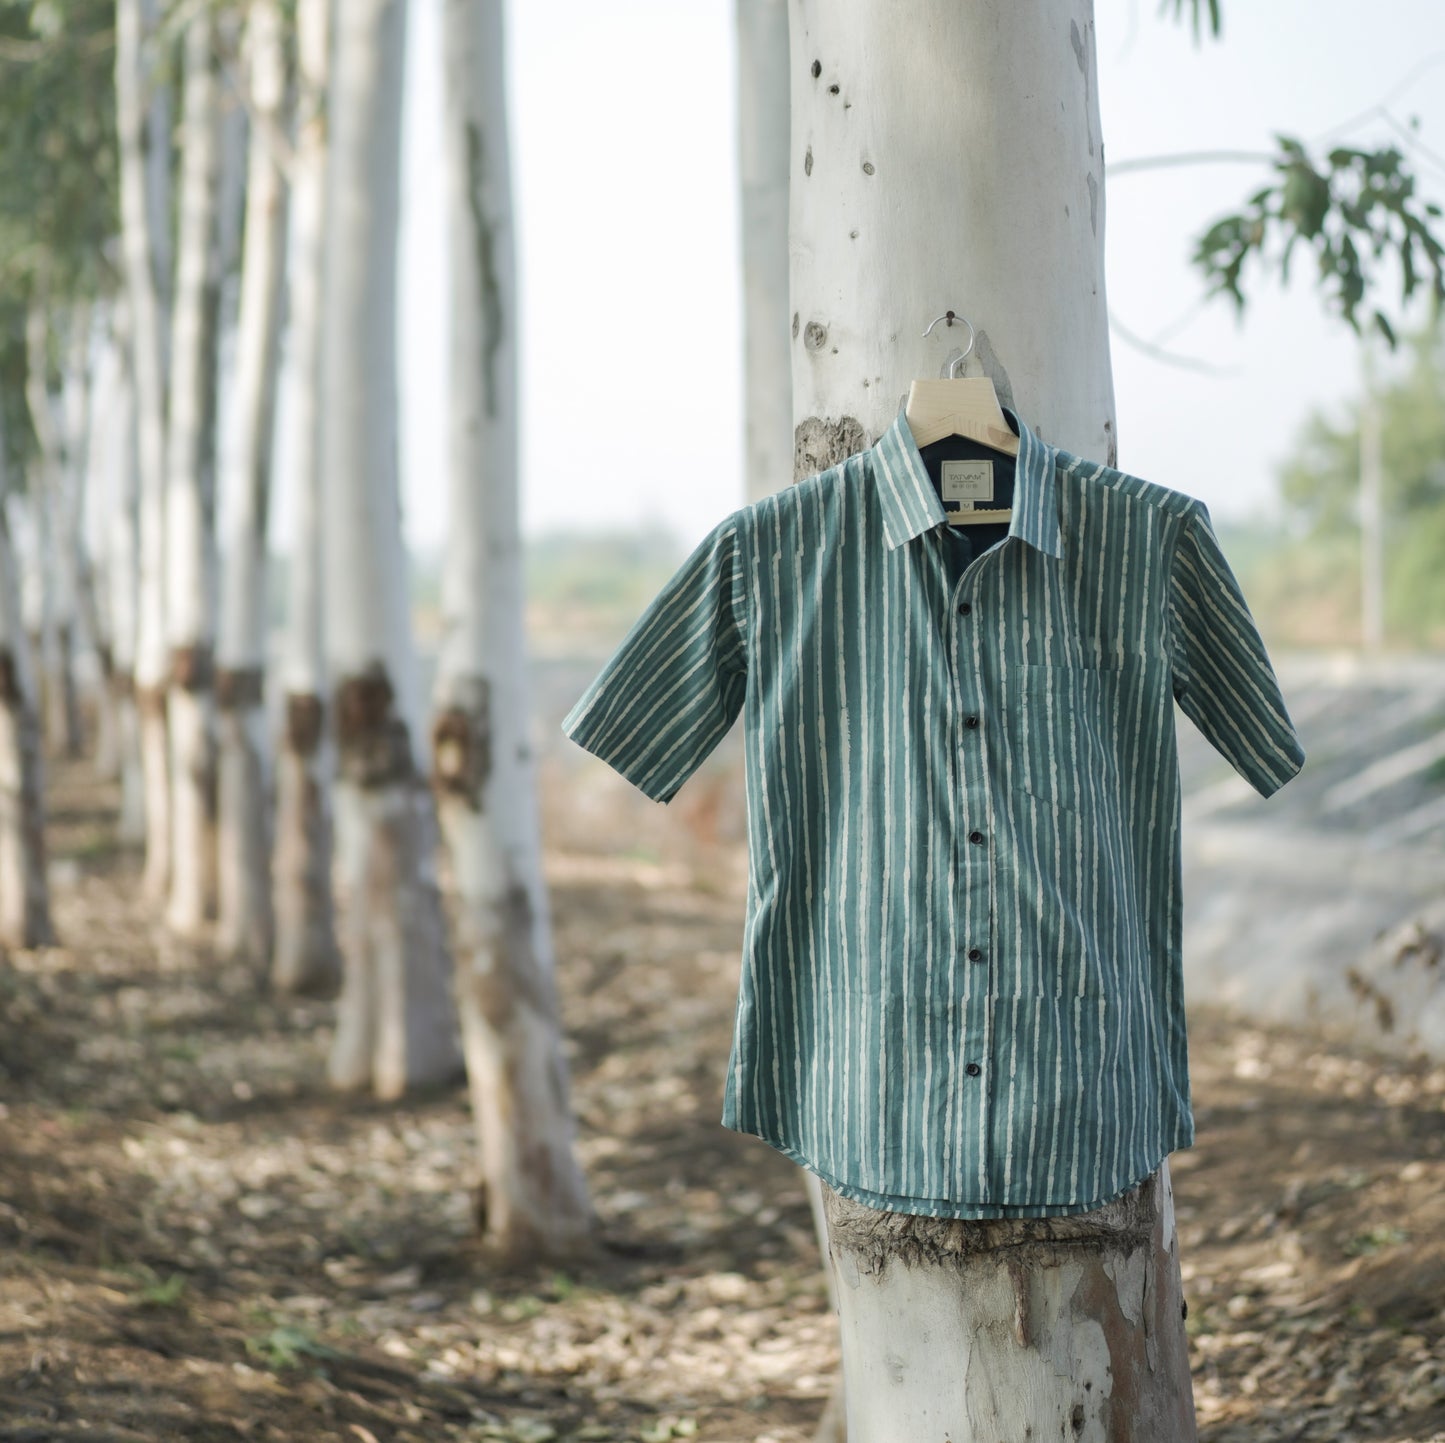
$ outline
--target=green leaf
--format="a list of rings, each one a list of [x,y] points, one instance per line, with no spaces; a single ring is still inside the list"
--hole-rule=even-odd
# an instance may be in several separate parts
[[[306,1328],[290,1325],[273,1327],[267,1334],[245,1340],[246,1350],[276,1372],[296,1367],[304,1357],[326,1361],[338,1358],[343,1355],[321,1343]]]
[[[1327,181],[1304,161],[1289,170],[1283,189],[1281,216],[1308,238],[1319,234],[1330,204],[1330,189]]]
[[[142,1289],[138,1296],[137,1300],[142,1306],[154,1308],[170,1308],[179,1305],[186,1290],[187,1280],[182,1274],[172,1273],[162,1282],[157,1282]]]

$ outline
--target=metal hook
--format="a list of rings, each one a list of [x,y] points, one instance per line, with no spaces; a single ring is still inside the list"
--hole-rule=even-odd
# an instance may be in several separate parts
[[[961,355],[950,362],[949,379],[956,379],[954,368],[965,363],[974,346],[975,332],[970,321],[951,310],[947,310],[943,315],[935,318],[922,335],[925,339],[940,321],[944,321],[951,326],[956,320],[968,328],[969,334],[968,343]]]

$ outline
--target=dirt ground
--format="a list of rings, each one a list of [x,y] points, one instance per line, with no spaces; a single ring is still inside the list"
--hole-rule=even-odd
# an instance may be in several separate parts
[[[518,1440],[696,1440],[792,1443],[808,1438],[830,1388],[837,1352],[805,1192],[790,1162],[717,1124],[736,982],[745,878],[737,839],[673,854],[633,840],[625,852],[554,847],[547,858],[584,1162],[602,1224],[603,1252],[586,1266],[502,1272],[477,1248],[471,1224],[472,1132],[461,1089],[392,1106],[330,1095],[322,1077],[331,1006],[270,999],[248,969],[156,944],[137,899],[138,858],[115,845],[111,794],[78,768],[57,776],[52,837],[57,924],[68,945],[0,959],[0,1440]],[[1445,1439],[1445,1070],[1341,1055],[1306,1036],[1245,1027],[1199,1012],[1190,1029],[1198,1146],[1173,1158],[1200,1436],[1209,1443]]]

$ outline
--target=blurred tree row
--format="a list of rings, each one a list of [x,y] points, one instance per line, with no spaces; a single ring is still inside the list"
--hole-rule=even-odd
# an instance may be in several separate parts
[[[1228,540],[1262,624],[1280,641],[1303,646],[1356,645],[1361,641],[1362,542],[1361,511],[1362,424],[1366,399],[1363,394],[1343,406],[1314,412],[1303,425],[1278,476],[1279,522],[1271,526],[1230,527]],[[1383,606],[1385,641],[1391,647],[1445,646],[1445,328],[1436,323],[1409,335],[1404,346],[1406,366],[1373,388],[1381,435],[1383,535]]]
[[[400,519],[395,302],[407,0],[0,0],[0,942],[26,947],[53,941],[44,859],[44,758],[83,755],[122,786],[124,835],[144,848],[143,892],[168,938],[253,964],[278,991],[340,992],[327,1069],[333,1085],[388,1096],[467,1073],[477,1116],[487,1237],[510,1252],[566,1251],[587,1245],[592,1216],[575,1158],[553,980],[525,690],[515,449],[515,287],[501,0],[449,0],[442,10],[446,202],[453,323],[449,541],[441,563],[439,652],[429,735],[418,683]],[[294,536],[279,596],[265,552],[274,455],[290,478]],[[278,406],[283,328],[289,331],[288,404]],[[451,884],[449,916],[436,883],[444,850]],[[218,445],[223,391],[232,444]]]

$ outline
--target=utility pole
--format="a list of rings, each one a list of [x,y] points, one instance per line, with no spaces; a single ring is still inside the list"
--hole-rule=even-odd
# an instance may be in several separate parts
[[[1367,338],[1362,348],[1364,391],[1360,430],[1360,497],[1362,605],[1362,646],[1366,653],[1378,653],[1384,645],[1383,467],[1382,456],[1382,429],[1379,402],[1375,389],[1374,355],[1371,343]]]

